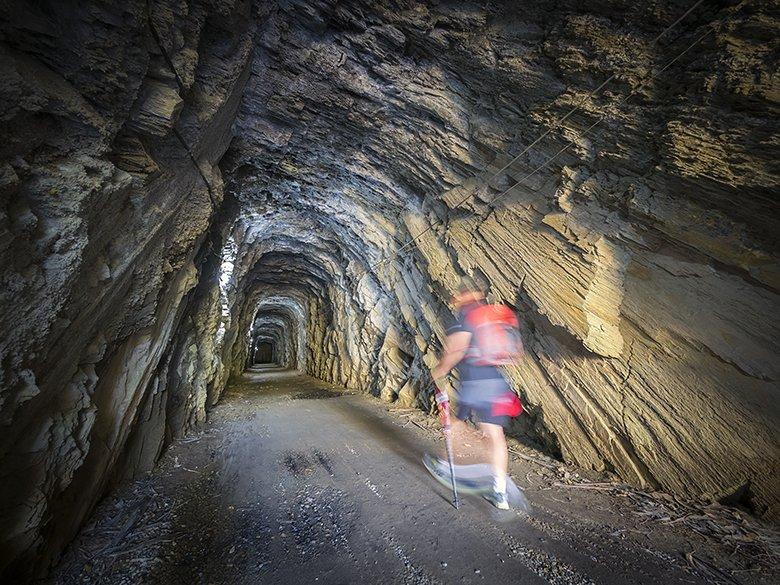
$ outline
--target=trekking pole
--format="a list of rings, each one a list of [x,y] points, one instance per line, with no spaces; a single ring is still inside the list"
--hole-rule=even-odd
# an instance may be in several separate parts
[[[451,482],[453,494],[453,505],[457,510],[459,507],[459,499],[457,489],[455,476],[451,432],[451,425],[449,409],[449,399],[447,395],[434,381],[435,393],[435,398],[439,411],[443,429],[448,460],[451,478]]]

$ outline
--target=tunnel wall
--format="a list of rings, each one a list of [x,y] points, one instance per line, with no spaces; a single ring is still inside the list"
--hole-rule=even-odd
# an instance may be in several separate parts
[[[0,580],[13,583],[29,573],[44,574],[112,480],[149,470],[166,442],[204,418],[206,403],[215,401],[225,382],[212,342],[220,314],[212,285],[209,230],[223,204],[223,184],[217,164],[231,139],[230,128],[248,75],[251,50],[248,2],[196,2],[184,12],[173,2],[126,1],[121,3],[53,2],[6,2],[0,10],[0,65],[3,102],[0,207],[2,286],[0,293],[1,432],[0,437]]]
[[[704,4],[659,44],[652,40],[690,6],[683,2],[517,3],[352,2],[348,3],[131,0],[118,5],[88,2],[5,3],[0,28],[4,144],[0,148],[0,330],[1,400],[0,575],[46,571],[110,483],[149,470],[167,443],[204,420],[231,376],[241,376],[249,360],[254,325],[275,320],[290,364],[325,380],[409,406],[430,407],[428,368],[435,362],[451,313],[445,302],[461,273],[488,282],[491,298],[509,303],[520,313],[527,354],[509,374],[529,411],[517,424],[569,462],[613,473],[636,485],[712,500],[738,500],[766,518],[778,519],[778,314],[775,95],[776,64],[767,43],[779,28],[767,2]]]

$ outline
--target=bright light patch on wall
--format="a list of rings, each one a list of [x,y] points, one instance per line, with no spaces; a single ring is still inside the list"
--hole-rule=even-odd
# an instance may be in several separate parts
[[[237,247],[232,234],[223,248],[221,256],[222,260],[220,267],[219,280],[221,315],[220,321],[216,335],[216,343],[221,344],[230,321],[230,312],[228,296],[232,288],[231,283],[235,267],[235,261],[237,253]]]

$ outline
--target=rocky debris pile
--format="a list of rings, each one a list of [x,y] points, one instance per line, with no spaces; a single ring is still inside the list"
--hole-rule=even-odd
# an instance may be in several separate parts
[[[58,568],[56,582],[65,585],[73,583],[112,582],[120,584],[146,582],[156,566],[162,562],[165,550],[170,548],[175,539],[176,509],[183,504],[175,502],[168,494],[162,495],[155,488],[153,480],[139,480],[128,490],[98,507],[93,520],[84,527],[79,536],[78,546],[71,547]]]
[[[758,522],[743,511],[719,504],[686,500],[664,492],[644,492],[626,484],[613,481],[589,481],[574,474],[561,470],[562,481],[553,481],[550,487],[603,491],[628,500],[634,514],[642,518],[643,522],[652,522],[666,526],[681,525],[731,550],[731,556],[741,560],[743,571],[758,571],[770,568],[776,568],[780,559],[780,535],[777,531]]]

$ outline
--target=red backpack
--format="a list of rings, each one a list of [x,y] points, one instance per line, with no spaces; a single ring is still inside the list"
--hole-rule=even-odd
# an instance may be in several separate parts
[[[478,366],[497,366],[508,365],[522,355],[523,349],[522,342],[519,332],[519,323],[516,315],[509,307],[499,304],[485,304],[477,307],[468,312],[465,319],[466,324],[473,330],[473,338],[467,357],[472,364]]]

